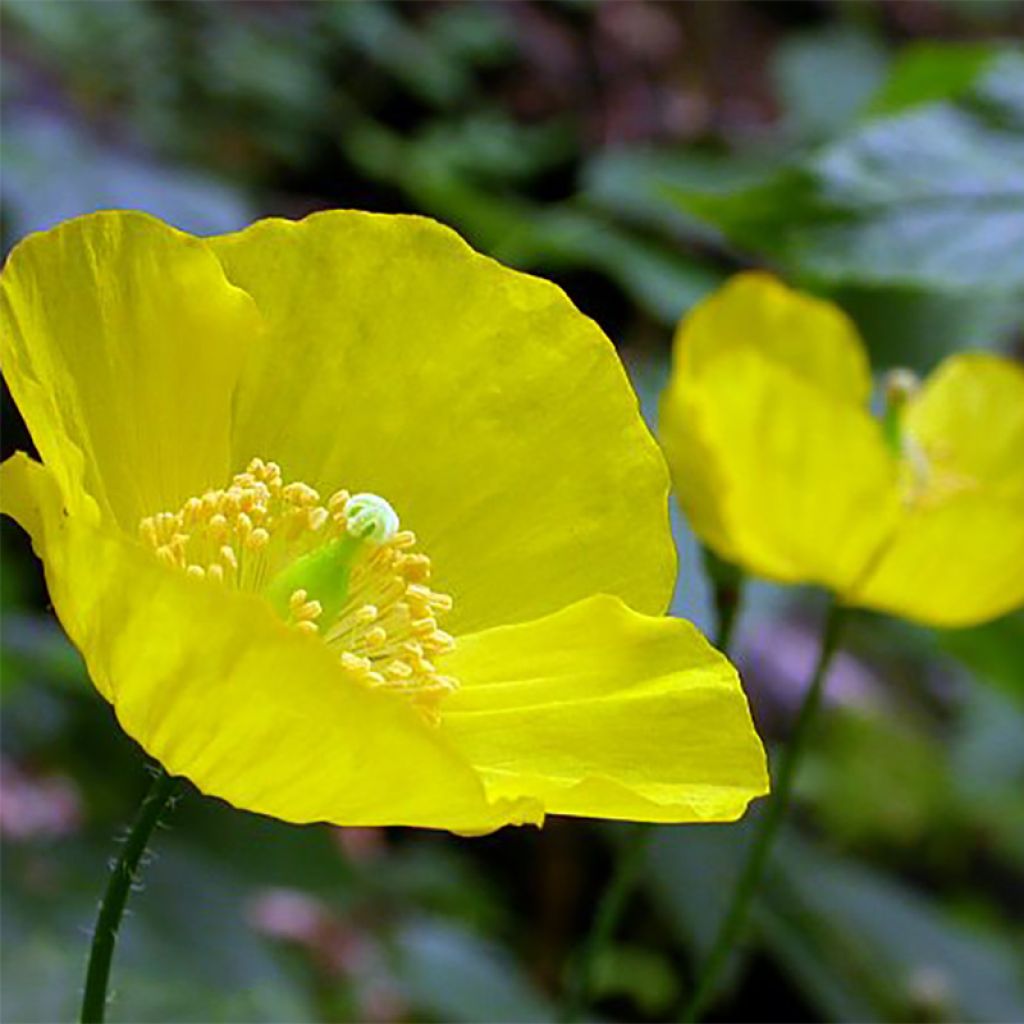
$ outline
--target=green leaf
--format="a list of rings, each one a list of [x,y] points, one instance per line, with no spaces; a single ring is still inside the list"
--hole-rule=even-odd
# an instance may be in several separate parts
[[[817,808],[817,820],[827,834],[845,844],[885,843],[897,851],[927,841],[938,825],[953,817],[951,781],[945,749],[939,738],[916,722],[904,707],[895,711],[891,706],[883,710],[847,709],[829,716],[818,733],[811,755],[801,769],[800,794]]]
[[[856,284],[845,284],[830,289],[830,296],[852,316],[869,348],[874,366],[879,372],[894,366],[906,366],[923,375],[929,373],[943,357],[961,349],[1001,349],[1011,341],[1024,316],[1024,296],[1023,292],[953,291],[927,290],[913,286],[884,287]]]
[[[392,76],[415,96],[437,107],[451,106],[471,89],[472,79],[466,68],[454,61],[429,37],[419,32],[389,4],[342,3],[326,5],[322,13],[325,30],[352,46],[360,56],[367,57]]]
[[[1018,611],[986,624],[968,629],[941,632],[939,636],[942,649],[951,654],[987,682],[1024,703],[1024,612]]]
[[[645,1017],[655,1019],[668,1019],[680,996],[680,986],[677,974],[665,953],[633,945],[615,944],[600,951],[593,964],[592,989],[592,1001],[627,998],[632,1001]]]
[[[0,653],[0,694],[7,696],[18,687],[35,682],[80,694],[92,693],[82,658],[68,640],[56,620],[48,616],[13,612],[4,614],[3,631],[3,647]]]
[[[679,194],[683,206],[722,229],[735,243],[778,259],[793,274],[826,283],[897,284],[926,287],[999,291],[1024,287],[1024,137],[975,112],[941,103],[866,124],[799,165],[783,171],[762,184],[727,195]]]
[[[705,223],[682,208],[673,200],[672,191],[681,188],[702,192],[729,192],[754,184],[780,166],[780,155],[775,152],[725,153],[691,147],[681,148],[646,148],[623,147],[600,151],[585,163],[581,180],[581,197],[589,207],[611,214],[619,220],[666,235],[681,235],[705,239],[717,236]]]
[[[252,207],[242,194],[214,176],[139,159],[98,143],[79,123],[56,114],[23,109],[5,116],[4,132],[8,150],[2,186],[3,201],[10,206],[10,225],[19,235],[51,227],[62,220],[104,208],[132,207],[153,213],[180,228],[200,235],[238,230],[252,219]]]
[[[774,956],[825,1019],[841,1021],[908,1020],[1024,1020],[1024,981],[1020,974],[1017,952],[1010,940],[997,930],[968,927],[958,922],[930,898],[891,877],[848,858],[840,858],[798,837],[787,827],[778,843],[765,881],[752,909],[752,923],[763,950]],[[727,904],[750,834],[753,818],[739,825],[660,830],[650,852],[647,877],[665,918],[701,959],[707,955],[710,939]]]
[[[240,1021],[313,1020],[315,1012],[305,993],[244,919],[245,890],[226,871],[162,834],[157,857],[144,871],[144,891],[133,893],[132,905],[120,933],[112,985],[113,995],[109,1015],[110,1021]],[[109,854],[107,845],[64,840],[46,847],[25,845],[5,853],[2,961],[4,1019],[27,1022],[74,1019],[81,990],[89,933]]]
[[[983,840],[990,855],[1001,856],[1012,870],[1024,863],[1024,711],[1005,694],[980,686],[974,686],[970,690],[950,753],[951,769],[955,795],[963,809],[963,815],[968,824]]]
[[[761,926],[769,943],[779,928],[798,928],[814,938],[798,957],[787,957],[787,946],[774,946],[798,980],[806,981],[810,970],[830,974],[843,983],[851,999],[868,993],[877,1013],[888,1020],[1024,1020],[1024,985],[1016,947],[996,932],[966,927],[953,919],[921,893],[864,866],[828,854],[789,835],[773,861],[777,881],[770,890]],[[820,1004],[819,1010],[832,1017],[847,1017],[848,1010],[839,1005]]]
[[[885,49],[873,36],[845,25],[829,25],[823,29],[794,35],[784,40],[776,51],[773,68],[777,88],[783,105],[785,123],[798,138],[813,140],[822,140],[839,134],[859,113],[885,77],[888,59]]]
[[[976,43],[955,43],[928,41],[909,45],[894,65],[888,79],[871,101],[869,112],[876,115],[897,113],[919,105],[958,98],[971,89],[977,82],[982,72],[992,64],[997,54],[991,45]]]
[[[435,918],[423,918],[404,924],[396,939],[396,972],[408,997],[414,1005],[436,1019],[457,1022],[542,1022],[556,1019],[555,1009],[528,980],[509,954],[491,942],[469,931]]]

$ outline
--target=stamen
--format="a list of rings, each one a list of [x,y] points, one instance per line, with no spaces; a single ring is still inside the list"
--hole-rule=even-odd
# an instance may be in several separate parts
[[[322,501],[319,491],[300,481],[285,484],[277,464],[256,458],[226,487],[188,499],[177,513],[161,512],[140,521],[139,536],[163,563],[200,578],[263,595],[290,626],[323,642],[336,653],[342,667],[363,685],[391,690],[408,698],[429,721],[437,721],[437,704],[458,682],[439,674],[431,659],[452,650],[454,639],[438,627],[437,618],[452,609],[452,599],[429,588],[430,557],[414,550],[417,540],[411,531],[401,529],[398,515],[384,497],[338,490]]]
[[[910,508],[929,508],[946,501],[957,494],[977,489],[979,483],[953,464],[949,451],[932,441],[926,445],[904,428],[903,417],[907,405],[921,389],[920,379],[910,370],[899,368],[888,372],[883,379],[885,403],[883,418],[883,430],[890,448],[899,460],[903,504]]]

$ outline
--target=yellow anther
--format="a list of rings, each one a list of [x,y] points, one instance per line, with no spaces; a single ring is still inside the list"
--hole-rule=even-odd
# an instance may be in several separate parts
[[[438,627],[436,618],[452,608],[451,598],[430,589],[430,557],[414,550],[416,539],[411,531],[401,529],[397,513],[383,497],[365,492],[353,495],[341,488],[322,501],[317,490],[302,482],[283,482],[279,465],[255,459],[225,487],[188,499],[178,512],[159,512],[140,520],[139,535],[161,562],[198,579],[266,595],[295,629],[316,636],[338,656],[341,667],[364,685],[398,693],[410,699],[428,721],[437,721],[437,701],[458,684],[439,674],[432,659],[452,649],[455,641]],[[284,598],[272,598],[272,581],[283,578],[303,583]]]
[[[261,527],[256,527],[248,536],[244,542],[245,547],[251,551],[257,551],[266,546],[270,539],[270,535],[268,531]]]
[[[366,646],[371,650],[378,649],[384,646],[388,639],[387,631],[383,627],[375,626],[367,631],[364,638]]]
[[[425,582],[429,579],[431,563],[429,557],[421,554],[415,554],[413,555],[406,555],[403,564],[406,577],[411,581],[421,583]]]
[[[371,661],[367,658],[358,656],[345,650],[340,657],[340,662],[344,668],[357,674],[362,674],[371,670]]]
[[[298,507],[305,508],[315,506],[319,501],[319,493],[313,488],[303,482],[293,482],[284,487],[281,493],[285,500]]]
[[[432,636],[432,640],[435,648],[435,653],[447,653],[451,651],[455,648],[455,640],[451,635],[437,628]]]
[[[315,600],[306,602],[294,609],[293,613],[294,617],[297,621],[314,620],[320,617],[323,611],[321,603]]]

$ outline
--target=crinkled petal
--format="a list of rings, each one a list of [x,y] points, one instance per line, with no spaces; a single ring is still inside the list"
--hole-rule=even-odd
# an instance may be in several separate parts
[[[13,251],[2,274],[2,370],[42,457],[59,482],[73,511],[108,513],[131,532],[144,514],[177,507],[189,496],[226,481],[235,468],[229,461],[230,404],[242,357],[260,330],[258,313],[249,297],[228,282],[218,261],[202,243],[142,213],[104,212],[70,221],[52,230],[27,237]]]
[[[122,727],[173,774],[187,776],[202,791],[242,808],[298,823],[318,821],[357,825],[400,824],[483,832],[509,822],[540,819],[540,806],[529,801],[488,801],[477,774],[435,728],[425,723],[404,700],[353,683],[324,644],[283,625],[260,599],[163,567],[153,555],[114,529],[102,530],[63,514],[55,481],[48,470],[20,455],[0,466],[1,507],[33,532],[33,544],[43,557],[51,596],[61,622],[84,657],[95,685],[113,705]]]
[[[881,544],[890,536],[899,515],[898,473],[879,426],[860,405],[839,400],[778,363],[747,347],[710,363],[696,379],[676,376],[662,402],[661,437],[674,477],[677,497],[701,538],[724,557],[757,574],[787,583],[813,582],[844,593],[860,576]]]
[[[242,466],[254,454],[278,460],[289,478],[301,478],[320,488],[378,492],[390,501],[433,560],[436,587],[456,597],[449,627],[454,633],[541,616],[595,591],[613,592],[644,611],[663,611],[673,585],[675,560],[667,523],[667,474],[610,342],[553,284],[508,269],[475,253],[453,232],[427,219],[335,211],[297,222],[263,221],[236,235],[212,240],[230,279],[253,296],[270,327],[250,359],[238,395],[233,462]]]
[[[496,628],[461,638],[444,668],[458,677],[462,687],[444,704],[443,727],[446,736],[480,772],[492,799],[538,799],[549,813],[666,822],[734,820],[751,799],[767,792],[765,761],[735,669],[688,622],[640,615],[610,596],[597,596],[535,622]]]

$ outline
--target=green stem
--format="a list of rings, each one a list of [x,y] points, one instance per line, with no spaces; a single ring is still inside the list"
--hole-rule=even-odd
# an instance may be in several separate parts
[[[590,931],[581,950],[579,958],[571,972],[562,1020],[569,1023],[580,1020],[587,1005],[595,965],[601,953],[613,938],[642,869],[655,829],[652,824],[639,824],[624,842],[611,880],[599,900]],[[705,564],[712,587],[717,623],[715,646],[726,654],[731,641],[741,602],[743,579],[742,573],[704,549]]]
[[[702,556],[705,572],[711,585],[716,617],[716,633],[714,639],[715,646],[724,653],[728,655],[731,645],[734,631],[742,601],[745,578],[741,569],[723,560],[712,552],[710,548],[702,547]]]
[[[828,609],[818,658],[809,687],[800,708],[792,733],[779,758],[772,791],[733,893],[728,911],[718,931],[709,957],[698,977],[693,994],[683,1013],[683,1020],[689,1024],[698,1021],[713,996],[721,974],[735,945],[740,938],[749,913],[753,898],[761,880],[776,835],[789,805],[794,778],[822,699],[828,668],[837,648],[846,610],[833,598]]]
[[[83,1024],[98,1024],[104,1020],[111,963],[120,924],[130,889],[137,877],[136,872],[151,835],[162,813],[181,783],[159,767],[133,821],[119,855],[114,863],[100,907],[94,931],[88,964],[80,1019]]]

